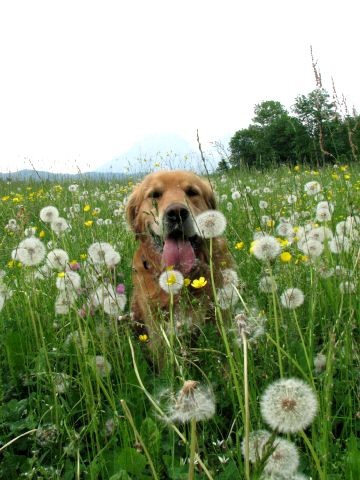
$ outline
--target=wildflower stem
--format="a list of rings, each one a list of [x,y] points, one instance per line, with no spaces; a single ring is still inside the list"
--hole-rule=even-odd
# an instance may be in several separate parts
[[[190,422],[190,450],[189,467],[188,478],[189,480],[193,480],[194,478],[195,462],[196,440],[196,419],[192,418]]]
[[[309,450],[312,456],[316,466],[320,480],[326,480],[326,476],[325,476],[323,471],[322,471],[319,458],[314,449],[309,439],[303,430],[300,430],[300,434]]]
[[[132,360],[135,374],[141,389],[159,414],[162,418],[166,418],[166,415],[153,398],[145,387],[140,376],[137,366],[134,349],[130,337],[128,337],[128,340],[131,352]],[[195,458],[198,462],[205,474],[209,480],[214,480],[212,476],[198,454],[195,454]],[[186,446],[189,442],[184,435],[180,431],[173,423],[169,423],[171,427],[179,437]]]
[[[218,321],[220,328],[222,339],[224,343],[226,351],[227,358],[229,363],[230,369],[234,384],[239,404],[242,411],[243,418],[245,417],[245,413],[237,375],[233,359],[233,357],[228,340],[225,329],[221,309],[218,303],[217,294],[215,284],[213,264],[213,249],[212,238],[210,238],[209,252],[210,256],[209,262],[210,270],[211,285],[215,304],[216,317]]]
[[[148,450],[146,447],[145,443],[143,442],[142,438],[135,425],[133,418],[125,400],[121,399],[120,401],[126,417],[132,428],[136,439],[140,444],[148,461],[150,469],[152,473],[152,478],[157,479],[158,479],[158,476],[156,472],[155,468]]]
[[[13,439],[11,440],[1,447],[0,448],[0,452],[2,451],[13,443],[15,442],[22,437],[29,435],[36,432],[38,430],[37,428],[23,433],[19,435]]]
[[[246,480],[250,480],[249,450],[249,442],[250,422],[249,399],[248,371],[248,351],[247,338],[243,328],[241,333],[243,348],[244,384],[244,392],[245,414],[245,476]]]
[[[272,296],[274,315],[275,328],[276,344],[278,359],[278,360],[280,376],[282,379],[284,375],[283,370],[282,360],[281,353],[280,337],[279,328],[279,321],[277,312],[277,308],[275,291],[273,289],[272,294]],[[271,272],[271,276],[273,279],[272,270]]]

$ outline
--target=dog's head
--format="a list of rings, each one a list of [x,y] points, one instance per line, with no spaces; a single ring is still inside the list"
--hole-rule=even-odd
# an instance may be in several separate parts
[[[161,253],[163,266],[175,265],[186,274],[192,267],[195,260],[195,245],[198,240],[195,225],[195,217],[200,213],[216,207],[214,194],[209,183],[191,172],[181,171],[162,171],[148,175],[140,184],[136,186],[128,201],[127,208],[127,219],[139,240],[146,240],[151,236],[154,247]]]

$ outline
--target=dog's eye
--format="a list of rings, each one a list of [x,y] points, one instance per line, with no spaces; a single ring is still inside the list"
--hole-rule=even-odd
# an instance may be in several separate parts
[[[186,188],[185,192],[188,197],[193,197],[199,195],[199,193],[196,189],[192,187],[187,187],[189,188]]]
[[[157,190],[153,191],[149,194],[150,199],[151,198],[154,199],[158,199],[162,196],[162,192]]]

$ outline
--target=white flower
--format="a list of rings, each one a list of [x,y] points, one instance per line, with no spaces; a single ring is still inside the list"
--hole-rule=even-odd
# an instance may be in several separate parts
[[[286,197],[287,201],[290,204],[292,204],[296,203],[297,199],[297,196],[295,194],[291,194]]]
[[[317,353],[313,361],[316,373],[319,373],[323,371],[326,367],[327,360],[325,355],[322,353]]]
[[[265,200],[260,200],[259,203],[259,207],[260,209],[264,209],[268,208],[268,202],[264,201]]]
[[[123,294],[117,294],[117,293],[113,296],[106,296],[103,301],[103,309],[108,315],[113,316],[119,316],[123,311],[126,305],[127,297]]]
[[[242,336],[242,332],[244,332],[249,342],[256,342],[257,339],[265,333],[265,326],[267,319],[263,312],[259,311],[255,308],[251,308],[248,312],[243,311],[237,314],[234,319],[235,332],[237,336],[236,340],[239,345],[241,345],[243,341]]]
[[[78,191],[79,185],[75,184],[71,184],[70,186],[69,184],[68,191],[73,193]]]
[[[116,251],[114,250],[110,251],[106,251],[105,253],[104,260],[106,264],[109,268],[113,268],[120,262],[121,258],[120,254]]]
[[[293,309],[297,308],[303,304],[304,300],[304,295],[302,291],[300,289],[296,288],[287,288],[282,294],[280,298],[281,304],[282,304],[284,308]]]
[[[204,238],[210,238],[217,237],[222,235],[226,227],[227,222],[225,217],[220,211],[214,210],[208,210],[200,214],[195,218],[195,222],[198,234]]]
[[[110,363],[106,360],[104,356],[98,355],[97,355],[90,359],[90,363],[91,365],[99,376],[103,378],[110,375],[112,368]]]
[[[240,198],[241,197],[241,193],[240,195],[239,191],[236,190],[232,192],[231,196],[233,200],[236,200]]]
[[[40,264],[43,260],[45,258],[46,250],[44,245],[39,239],[31,237],[24,240],[20,243],[16,250],[16,259],[23,263],[26,266],[32,266]]]
[[[239,282],[239,280],[238,275],[236,271],[232,269],[225,269],[221,271],[221,274],[223,279],[223,283],[224,287],[226,285],[232,284],[230,285],[238,286]]]
[[[264,469],[264,473],[269,475],[272,480],[280,477],[290,480],[297,469],[299,465],[299,455],[295,444],[287,440],[277,437],[274,441],[275,450],[266,461]]]
[[[76,272],[72,271],[65,271],[63,277],[57,277],[56,282],[56,287],[60,290],[64,290],[68,291],[72,289],[76,291],[80,288],[81,284],[81,279],[80,275]]]
[[[313,239],[311,240],[316,240],[320,242],[324,242],[325,240],[329,240],[333,238],[333,234],[331,230],[327,227],[322,226],[320,227],[313,228],[308,232],[306,233],[306,237],[308,240]]]
[[[162,289],[167,293],[178,294],[181,289],[184,283],[184,278],[181,272],[174,270],[166,270],[159,276],[159,284]]]
[[[311,196],[315,195],[321,191],[321,185],[316,181],[311,181],[307,183],[306,183],[304,187],[304,190],[306,194]]]
[[[261,414],[265,422],[275,431],[285,433],[294,433],[307,428],[312,422],[318,410],[318,404],[316,396],[312,388],[300,379],[292,378],[285,379],[283,378],[269,385],[263,394],[260,403]]]
[[[239,299],[238,295],[233,285],[231,284],[226,284],[223,288],[219,288],[217,291],[217,297],[219,305],[222,310],[226,310],[234,306],[238,303]]]
[[[262,237],[255,240],[252,247],[252,252],[256,258],[260,260],[267,261],[271,260],[275,258],[279,255],[281,251],[281,247],[278,241],[273,236],[267,235],[262,236]]]
[[[324,248],[323,244],[319,241],[310,239],[304,239],[298,243],[298,247],[305,255],[309,255],[311,257],[319,257],[323,252]]]
[[[272,276],[265,276],[260,279],[259,284],[259,289],[264,293],[272,293],[276,291],[278,287],[277,288],[277,284],[275,280]]]
[[[69,261],[69,257],[67,253],[67,252],[62,249],[54,249],[47,254],[46,263],[50,269],[61,271],[65,269]]]
[[[323,222],[330,221],[332,217],[331,214],[330,210],[327,208],[321,208],[316,210],[316,220],[320,222]]]
[[[166,420],[170,422],[179,423],[186,423],[193,419],[197,421],[207,420],[215,414],[215,401],[214,396],[209,387],[199,385],[198,382],[191,380],[187,380],[176,396],[171,398],[170,403],[167,408],[167,412]]]
[[[64,218],[60,217],[59,217],[52,221],[51,224],[51,229],[58,235],[59,235],[70,229],[70,227],[68,223]]]
[[[281,236],[286,237],[290,237],[294,235],[293,227],[291,223],[287,222],[281,222],[276,228],[276,233]]]
[[[354,282],[350,281],[344,281],[339,284],[339,289],[342,294],[350,294],[355,292],[356,290],[356,285]]]
[[[114,249],[109,243],[105,242],[96,242],[89,246],[88,251],[89,260],[93,262],[95,264],[101,264],[105,263],[105,256],[108,255],[108,259],[114,253]]]
[[[262,458],[267,450],[272,447],[268,443],[271,436],[270,432],[263,430],[257,430],[250,433],[249,438],[249,461],[252,463],[256,463],[258,459]],[[242,445],[242,453],[245,458],[245,440],[243,440]]]
[[[59,216],[59,212],[57,208],[53,206],[46,206],[40,210],[40,218],[43,222],[50,223],[56,220]]]
[[[61,315],[65,315],[69,313],[71,308],[75,302],[77,297],[76,293],[73,291],[67,292],[69,291],[60,291],[60,292],[55,301],[55,313]]]
[[[343,235],[335,235],[329,242],[329,247],[332,252],[337,254],[343,252],[348,252],[350,248],[350,243],[349,238]]]

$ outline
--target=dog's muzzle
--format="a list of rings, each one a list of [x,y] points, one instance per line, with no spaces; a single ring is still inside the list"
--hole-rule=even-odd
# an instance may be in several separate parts
[[[164,213],[163,218],[163,222],[164,232],[166,236],[177,237],[189,237],[193,235],[192,220],[188,208],[182,204],[173,204],[168,206]]]

